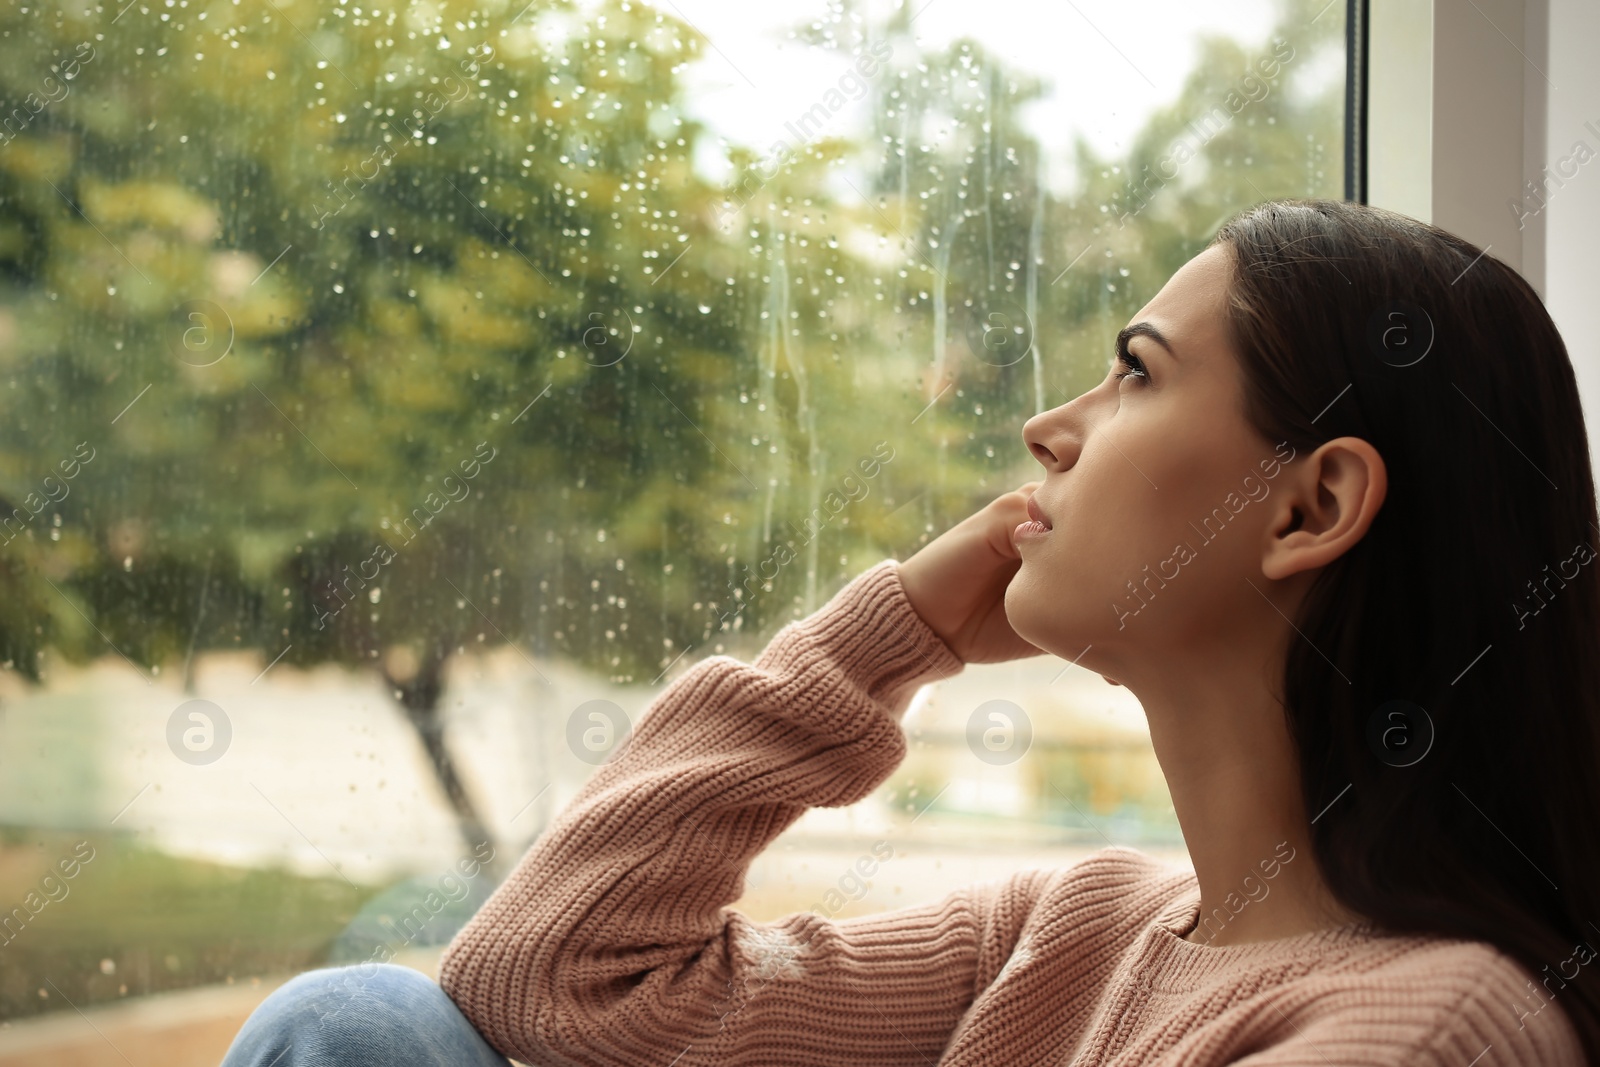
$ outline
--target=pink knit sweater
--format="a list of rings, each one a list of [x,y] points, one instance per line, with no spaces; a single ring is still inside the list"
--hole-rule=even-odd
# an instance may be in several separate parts
[[[805,912],[761,924],[734,910],[750,861],[810,806],[844,806],[863,799],[890,775],[908,750],[899,720],[920,685],[958,673],[964,665],[915,612],[900,585],[898,562],[887,560],[862,573],[813,615],[785,626],[751,665],[720,654],[696,663],[657,697],[620,755],[600,767],[444,953],[440,983],[478,1030],[502,1053],[531,1065],[672,1065],[986,1067],[1145,1065],[1581,1067],[1581,1045],[1552,988],[1486,942],[1381,935],[1367,924],[1224,948],[1184,941],[1200,912],[1196,877],[1126,847],[1108,847],[1068,869],[1032,869],[956,891],[937,903],[840,921]]]

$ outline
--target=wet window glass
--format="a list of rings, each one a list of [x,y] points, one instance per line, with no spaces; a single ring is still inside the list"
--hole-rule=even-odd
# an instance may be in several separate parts
[[[1085,2],[618,0],[64,0],[0,9],[0,1032],[0,1062],[214,1063],[250,1008],[288,974],[389,951],[432,974],[441,948],[664,688],[705,655],[755,656],[770,637],[880,559],[900,557],[1040,469],[1020,441],[1021,423],[1103,378],[1115,334],[1232,211],[1268,197],[1343,195],[1345,6],[1328,0]],[[1183,845],[1138,706],[1127,692],[1055,656],[968,670],[919,694],[905,719],[910,754],[880,790],[852,808],[809,811],[756,860],[738,907],[762,919],[805,908],[846,916],[924,902],[967,882],[1125,842],[1182,863]]]

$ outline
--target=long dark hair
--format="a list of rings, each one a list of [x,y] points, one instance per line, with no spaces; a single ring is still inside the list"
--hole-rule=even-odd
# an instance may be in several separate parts
[[[1545,984],[1578,947],[1600,941],[1600,721],[1600,532],[1586,430],[1574,373],[1561,337],[1536,292],[1513,269],[1454,234],[1390,211],[1343,201],[1293,199],[1262,203],[1227,220],[1212,239],[1234,255],[1228,314],[1241,365],[1246,416],[1268,442],[1288,441],[1301,456],[1333,437],[1358,436],[1374,447],[1387,465],[1387,495],[1365,538],[1315,577],[1299,613],[1282,684],[1318,866],[1339,902],[1386,930],[1489,942],[1532,971],[1537,991],[1567,1013],[1593,1062],[1600,1062],[1600,966],[1580,966],[1576,977]]]

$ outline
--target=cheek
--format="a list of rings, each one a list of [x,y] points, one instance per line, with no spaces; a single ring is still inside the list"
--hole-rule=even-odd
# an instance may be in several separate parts
[[[1022,636],[1050,652],[1071,659],[1119,625],[1114,605],[1127,595],[1126,584],[1147,563],[1154,564],[1171,553],[1170,537],[1156,512],[1163,498],[1130,462],[1151,473],[1145,457],[1124,456],[1105,442],[1090,441],[1072,468],[1066,474],[1050,505],[1056,519],[1048,536],[1022,546],[1023,563],[1006,594],[1007,617]],[[1129,445],[1119,440],[1117,444],[1127,453]]]
[[[1224,481],[1215,472],[1215,446],[1176,431],[1177,425],[1147,436],[1124,420],[1114,443],[1093,440],[1064,478],[1056,524],[1047,538],[1024,546],[1024,563],[1006,593],[1006,614],[1019,634],[1045,650],[1073,660],[1090,644],[1169,639],[1210,626],[1217,606],[1232,597],[1223,587],[1240,566],[1236,552],[1254,545],[1253,534],[1239,526],[1258,505],[1250,504],[1210,543],[1202,536],[1203,520],[1213,506],[1221,507],[1228,489],[1208,490]],[[1235,577],[1233,584],[1256,596]]]

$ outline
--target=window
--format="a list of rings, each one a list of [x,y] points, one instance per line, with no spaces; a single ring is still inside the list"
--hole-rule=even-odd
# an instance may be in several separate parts
[[[93,1014],[152,993],[233,985],[239,1019],[277,977],[324,962],[365,960],[381,940],[423,968],[665,684],[703,655],[746,657],[869,565],[915,547],[1039,470],[1020,443],[1021,422],[1101,378],[1115,333],[1232,210],[1275,195],[1343,195],[1345,5],[1325,0],[1194,4],[858,2],[323,0],[72,0],[0,11],[0,549],[0,769],[0,1015],[14,1037],[77,1008],[106,1025],[81,1031],[95,1056],[130,1022]],[[1067,862],[1112,840],[1183,858],[1164,784],[1129,696],[1061,660],[970,669],[920,697],[907,719],[911,756],[876,795],[851,809],[810,812],[758,861],[739,907],[762,917],[819,905],[834,915],[905,906],[1026,862]],[[878,840],[895,852],[868,880],[851,873]]]

